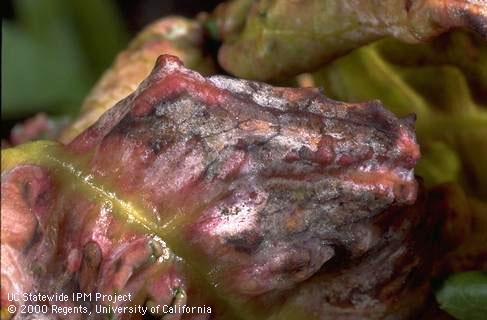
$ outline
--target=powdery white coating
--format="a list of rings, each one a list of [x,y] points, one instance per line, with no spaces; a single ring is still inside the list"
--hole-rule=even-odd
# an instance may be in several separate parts
[[[281,110],[285,110],[285,106],[289,103],[286,99],[279,97],[272,93],[272,86],[264,84],[260,84],[257,86],[255,82],[233,78],[225,76],[212,76],[207,79],[212,82],[215,86],[221,89],[230,91],[243,96],[251,100],[258,105],[263,107],[280,109]]]

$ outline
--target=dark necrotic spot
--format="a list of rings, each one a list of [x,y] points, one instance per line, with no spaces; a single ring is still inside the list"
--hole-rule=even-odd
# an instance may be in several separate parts
[[[350,263],[351,259],[351,255],[349,251],[344,245],[338,244],[333,245],[334,254],[332,258],[325,263],[323,265],[317,273],[318,274],[330,273],[337,272],[343,268]]]
[[[29,239],[26,245],[22,250],[23,254],[26,254],[37,245],[41,244],[42,239],[44,235],[41,229],[40,228],[39,223],[36,223],[35,229],[31,239]]]
[[[476,14],[467,10],[463,12],[463,13],[466,25],[473,30],[479,34],[485,39],[487,40],[487,18],[484,16],[480,14]]]
[[[87,267],[92,268],[97,268],[99,265],[101,261],[102,257],[102,253],[100,248],[97,243],[93,241],[89,241],[84,247],[83,254],[83,262]]]
[[[406,1],[405,2],[405,8],[406,12],[409,12],[412,6],[412,0],[408,0]]]
[[[30,182],[28,181],[21,184],[21,192],[23,200],[27,203],[29,207],[33,207],[33,203],[31,201],[31,189]]]
[[[235,236],[226,238],[226,243],[232,246],[236,251],[248,254],[250,255],[258,249],[260,245],[263,240],[263,237],[255,233],[251,232],[246,232]]]
[[[154,109],[155,109],[155,115],[158,117],[164,116],[166,114],[168,106],[173,102],[171,101],[161,101],[156,105]]]
[[[123,134],[127,132],[130,132],[132,128],[133,128],[135,123],[135,119],[129,114],[128,114],[120,120],[120,122],[113,128],[112,133],[113,134]]]

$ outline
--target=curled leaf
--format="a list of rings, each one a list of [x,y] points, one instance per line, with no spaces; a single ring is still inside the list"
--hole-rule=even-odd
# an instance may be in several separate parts
[[[392,111],[399,115],[416,114],[417,119],[416,126],[424,157],[418,166],[418,173],[424,177],[427,187],[446,182],[455,182],[463,186],[467,192],[479,197],[484,196],[487,185],[486,172],[487,140],[485,132],[487,125],[487,105],[484,96],[487,89],[487,73],[484,68],[487,57],[487,45],[476,37],[465,33],[454,32],[444,36],[431,44],[408,45],[395,40],[389,39],[358,49],[311,74],[315,85],[321,85],[328,96],[345,101],[359,101],[379,99]],[[409,52],[408,57],[394,54],[392,52]],[[456,50],[467,52],[468,56],[460,55]],[[436,61],[432,57],[439,57]]]
[[[61,142],[68,143],[77,135],[92,124],[107,110],[120,100],[124,98],[136,89],[143,79],[147,77],[152,69],[157,58],[163,54],[169,54],[177,56],[185,62],[188,66],[205,74],[211,73],[214,67],[210,57],[203,52],[202,48],[204,39],[202,26],[196,21],[181,17],[174,16],[163,18],[151,24],[138,34],[126,50],[121,52],[117,57],[111,68],[106,71],[102,77],[84,100],[79,118],[64,131],[60,138]]]
[[[358,317],[406,319],[416,315],[430,294],[429,278],[433,256],[430,252],[434,245],[429,231],[434,230],[438,215],[424,215],[424,192],[413,173],[419,154],[412,118],[398,119],[378,101],[346,104],[326,98],[317,88],[286,88],[221,76],[204,76],[183,66],[177,57],[164,55],[158,59],[156,67],[134,92],[111,108],[92,126],[84,131],[68,145],[51,142],[37,142],[2,151],[2,214],[10,216],[1,227],[13,232],[2,232],[2,260],[17,268],[2,268],[2,298],[10,290],[23,291],[72,292],[74,287],[87,292],[133,294],[138,303],[167,304],[196,306],[205,303],[217,309],[218,319],[241,319],[264,320],[273,317],[323,319],[322,314],[337,319],[344,314]],[[76,306],[78,301],[67,301],[67,305]]]
[[[229,72],[240,77],[263,80],[281,78],[314,69],[351,50],[388,36],[407,42],[415,43],[427,40],[454,27],[464,27],[475,31],[487,38],[487,7],[483,1],[468,0],[462,1],[414,0],[359,1],[351,0],[340,1],[334,0],[309,0],[291,1],[285,0],[271,1],[265,0],[255,1],[250,5],[248,0],[235,0],[215,12],[216,25],[220,28],[223,41],[219,54],[219,62]],[[242,18],[245,9],[248,13],[244,22]]]

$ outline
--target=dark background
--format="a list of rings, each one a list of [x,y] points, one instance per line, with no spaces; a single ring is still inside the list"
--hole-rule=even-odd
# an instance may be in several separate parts
[[[182,15],[191,17],[202,11],[210,11],[219,3],[223,0],[206,0],[202,1],[196,0],[113,0],[117,6],[126,23],[127,28],[130,33],[134,34],[144,26],[160,17],[171,14]],[[13,0],[4,0],[2,3],[2,19],[15,19],[15,15],[13,7]]]

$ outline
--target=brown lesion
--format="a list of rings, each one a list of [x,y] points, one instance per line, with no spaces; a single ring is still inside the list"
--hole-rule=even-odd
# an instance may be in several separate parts
[[[97,284],[99,268],[103,258],[102,252],[98,244],[94,241],[90,241],[84,245],[83,250],[81,266],[79,272],[79,283],[80,289],[84,292],[89,293],[93,292]]]
[[[471,0],[455,0],[451,1],[447,0],[430,0],[426,2],[434,13],[433,18],[440,24],[446,28],[461,27],[472,30],[487,39],[487,4],[483,3],[483,1]]]
[[[255,232],[251,231],[247,231],[234,236],[230,236],[225,239],[226,244],[227,244],[233,248],[238,252],[241,252],[250,255],[256,252],[264,239],[264,237]]]

